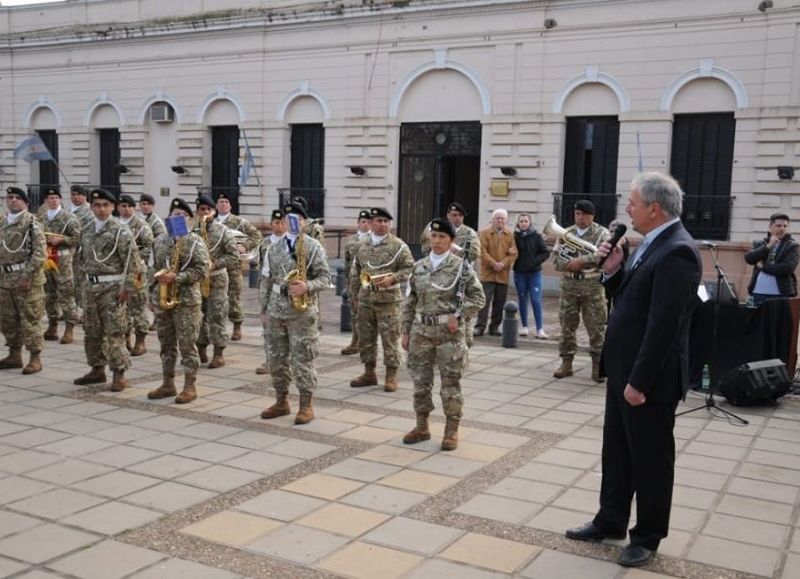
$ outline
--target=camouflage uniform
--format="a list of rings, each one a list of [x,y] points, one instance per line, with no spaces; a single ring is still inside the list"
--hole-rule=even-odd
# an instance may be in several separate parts
[[[155,283],[152,288],[151,300],[155,307],[156,315],[157,334],[161,347],[162,368],[164,376],[174,377],[179,353],[187,377],[195,377],[199,368],[199,357],[196,344],[202,319],[202,300],[200,283],[209,273],[210,260],[208,251],[202,239],[194,232],[175,240],[168,235],[162,235],[156,241],[154,247],[154,265],[156,270],[167,269],[174,271],[177,266],[178,305],[170,310],[161,308],[159,296],[161,284]],[[180,254],[179,264],[172,263],[172,255],[177,242]]]
[[[83,309],[84,305],[83,301],[86,282],[86,277],[79,254],[76,253],[73,263],[73,271],[75,290],[75,300],[77,307]],[[86,202],[79,206],[72,206],[70,213],[77,218],[80,223],[82,232],[92,225],[94,221],[94,215],[88,202]],[[78,252],[80,252],[80,243],[78,246]]]
[[[81,225],[78,219],[68,211],[61,208],[53,218],[49,220],[47,209],[42,216],[42,222],[45,232],[57,234],[63,236],[63,241],[57,246],[47,246],[48,255],[56,269],[46,269],[45,296],[45,309],[51,325],[56,323],[61,313],[66,323],[73,325],[80,323],[75,298],[75,284],[73,264],[73,255],[77,248],[80,241],[81,231]]]
[[[271,294],[271,284],[264,268],[266,258],[270,246],[283,238],[283,236],[276,236],[272,234],[263,239],[258,251],[258,268],[260,273],[259,280],[259,300],[260,310],[262,315],[267,313]],[[267,321],[262,323],[262,332],[266,363],[266,368],[269,368],[269,322]]]
[[[13,224],[8,223],[7,213],[0,224],[0,325],[10,352],[18,357],[23,344],[32,354],[41,352],[44,340],[41,325],[41,318],[43,313],[45,276],[43,270],[46,252],[44,232],[33,215],[24,210]],[[22,279],[30,279],[30,290],[22,291],[19,286]],[[21,367],[21,364],[12,367]]]
[[[357,232],[346,241],[344,248],[344,272],[349,286],[349,281],[351,277],[353,262],[360,243],[365,240],[369,239],[369,232],[361,233]],[[348,287],[348,293],[350,297],[352,328],[352,345],[358,347],[359,340],[358,331],[358,292],[354,293]]]
[[[123,287],[131,294],[135,291],[137,280],[144,270],[144,265],[140,258],[132,234],[112,216],[98,233],[94,222],[83,230],[80,248],[80,262],[86,277],[84,292],[85,312],[84,316],[85,350],[88,364],[94,368],[104,368],[107,363],[114,372],[123,372],[130,367],[129,355],[125,345],[127,330],[126,303],[119,303],[118,294]]]
[[[317,378],[314,367],[314,361],[317,356],[319,335],[317,326],[318,312],[318,292],[329,288],[331,280],[329,268],[324,248],[315,240],[304,233],[308,292],[310,304],[305,313],[295,310],[288,295],[288,285],[285,280],[286,274],[297,267],[296,261],[290,253],[286,236],[281,237],[277,243],[271,244],[266,253],[265,276],[263,283],[269,294],[268,308],[269,314],[269,351],[268,355],[273,386],[279,398],[285,397],[293,377],[301,395],[312,395],[317,385]]]
[[[307,222],[304,228],[303,232],[317,241],[324,246],[324,228],[321,219],[312,219]]]
[[[166,226],[163,221],[155,212],[151,212],[150,214],[141,216],[150,228],[153,234],[153,238],[155,239],[163,234],[167,234]]]
[[[240,326],[244,319],[241,301],[241,295],[243,288],[243,277],[240,263],[238,261],[235,266],[230,265],[228,270],[229,280],[229,306],[228,317],[230,321]],[[262,240],[262,236],[259,230],[247,220],[230,212],[224,219],[220,216],[216,217],[217,222],[221,223],[233,231],[238,231],[245,234],[246,238],[241,241],[237,240],[237,244],[243,245],[247,253],[258,247]]]
[[[441,397],[445,416],[452,419],[460,419],[463,411],[463,399],[460,382],[467,354],[465,318],[476,314],[485,303],[483,289],[473,269],[467,268],[461,319],[457,331],[452,334],[447,328],[448,314],[458,311],[458,296],[463,260],[455,255],[448,255],[435,271],[430,257],[425,257],[415,263],[410,277],[408,294],[402,308],[402,330],[404,335],[409,335],[408,368],[414,384],[414,409],[417,414],[428,415],[434,408],[432,393],[435,366],[438,366],[441,377]]]
[[[195,232],[202,238],[207,240],[207,247],[210,259],[209,288],[208,296],[202,299],[202,321],[197,341],[198,346],[205,347],[211,344],[216,348],[224,349],[227,345],[230,336],[228,330],[227,321],[229,302],[228,292],[229,284],[229,269],[236,269],[239,265],[239,256],[234,237],[230,230],[218,223],[211,221],[205,235],[200,232],[200,226],[195,228]]]
[[[144,271],[137,282],[137,288],[130,295],[127,307],[128,320],[127,333],[135,332],[137,337],[148,334],[149,329],[148,312],[148,301],[147,288],[149,284]],[[122,225],[126,225],[136,245],[143,264],[150,263],[154,242],[153,232],[144,219],[134,215],[128,223]]]
[[[590,352],[594,360],[599,360],[604,338],[607,310],[604,289],[600,282],[601,273],[597,267],[597,258],[593,255],[583,255],[579,258],[583,266],[583,271],[575,273],[569,272],[565,269],[569,259],[558,252],[563,243],[559,240],[553,250],[553,261],[557,270],[562,272],[560,287],[561,293],[559,304],[559,317],[562,333],[559,343],[559,353],[562,358],[572,360],[577,350],[576,332],[582,315],[590,340]],[[583,236],[579,235],[574,225],[567,228],[567,232],[597,246],[609,236],[608,229],[593,222]]]
[[[389,232],[377,245],[373,245],[371,238],[361,243],[358,247],[353,263],[350,284],[351,295],[358,295],[359,309],[357,322],[360,344],[360,359],[365,366],[375,366],[377,358],[377,342],[379,334],[383,345],[384,363],[387,369],[397,369],[401,361],[399,344],[400,334],[400,309],[402,298],[401,285],[408,280],[414,262],[409,247],[401,240]],[[365,287],[361,285],[360,276],[363,271],[373,276],[392,272],[396,281],[393,286],[381,291],[373,285]]]

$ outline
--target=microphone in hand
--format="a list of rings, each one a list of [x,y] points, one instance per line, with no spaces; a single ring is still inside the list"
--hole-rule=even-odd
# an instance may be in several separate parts
[[[627,225],[619,223],[615,228],[612,237],[607,241],[610,245],[609,253],[599,258],[597,268],[601,267],[614,248],[627,231]]]

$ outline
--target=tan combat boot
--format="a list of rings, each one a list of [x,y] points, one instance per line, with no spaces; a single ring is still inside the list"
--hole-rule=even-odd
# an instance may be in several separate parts
[[[300,393],[300,408],[295,418],[294,424],[299,425],[306,424],[312,421],[314,417],[312,402],[312,394],[308,393]]]
[[[85,385],[106,383],[107,379],[104,366],[93,366],[91,370],[86,374],[74,380],[73,383],[77,385]]]
[[[60,340],[60,344],[72,344],[74,341],[73,333],[74,329],[74,324],[67,322],[65,326],[64,333]]]
[[[179,395],[175,399],[176,404],[185,404],[193,401],[197,399],[196,388],[196,374],[186,371],[184,378],[184,384],[183,389]]]
[[[157,388],[148,392],[147,397],[152,400],[155,399],[159,399],[176,396],[177,392],[175,384],[175,378],[174,374],[165,374],[161,385]]]
[[[234,322],[233,329],[231,336],[231,341],[240,341],[242,338],[242,322]]]
[[[341,355],[351,355],[355,354],[359,352],[359,348],[358,341],[357,337],[354,335],[352,339],[350,344],[341,350]]]
[[[573,375],[573,370],[572,365],[573,357],[562,357],[562,362],[559,368],[553,373],[553,377],[559,379]]]
[[[47,328],[43,335],[44,340],[49,341],[53,341],[58,340],[58,321],[54,319],[51,319]]]
[[[404,444],[413,444],[431,439],[431,435],[428,422],[429,414],[425,413],[417,413],[416,417],[418,425],[404,436],[403,441]]]
[[[40,356],[40,352],[30,352],[30,356],[29,363],[22,369],[22,374],[31,374],[39,372],[42,370],[42,366]]]
[[[265,363],[255,369],[255,373],[258,375],[265,375],[269,374],[269,369],[266,363]]]
[[[0,369],[14,369],[23,367],[23,363],[22,359],[21,348],[9,348],[9,352],[8,356],[0,361]]]
[[[271,419],[290,414],[291,410],[288,401],[288,392],[277,393],[276,402],[271,406],[263,411],[262,410],[261,417],[263,419]]]
[[[386,367],[386,376],[385,380],[384,391],[388,392],[392,392],[396,391],[398,387],[397,378],[397,373],[398,369],[394,368]]]
[[[198,345],[197,348],[198,346],[199,359],[200,363],[207,363],[209,360],[207,352],[207,345]]]
[[[136,335],[135,343],[130,353],[134,357],[143,355],[147,351],[145,343],[146,333],[141,333],[137,332]]]
[[[214,351],[213,356],[211,360],[208,365],[209,369],[219,368],[225,366],[226,363],[223,354],[225,348],[223,347],[214,346]]]
[[[110,389],[111,392],[120,392],[124,390],[128,387],[128,382],[124,374],[124,370],[112,370],[112,383]]]
[[[591,379],[596,382],[600,383],[604,382],[604,378],[601,376],[600,365],[600,361],[599,357],[592,357],[592,368]]]
[[[375,371],[376,363],[372,363],[370,364],[365,364],[365,370],[363,374],[350,382],[350,387],[364,387],[378,385],[378,380]]]
[[[446,451],[455,450],[458,445],[458,435],[459,419],[447,417],[446,422],[443,439],[441,445],[441,449]]]

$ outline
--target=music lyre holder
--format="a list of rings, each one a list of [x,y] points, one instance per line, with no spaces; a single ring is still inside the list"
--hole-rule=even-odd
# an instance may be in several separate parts
[[[717,343],[719,319],[719,314],[721,294],[721,289],[724,283],[728,291],[728,295],[735,295],[718,260],[717,253],[715,250],[716,245],[712,244],[705,244],[712,258],[717,277],[717,281],[715,291],[715,299],[713,305],[712,340],[711,367],[715,366],[717,359]],[[710,383],[703,405],[677,413],[676,417],[684,415],[701,410],[707,409],[712,416],[715,410],[735,420],[743,425],[748,425],[749,421],[734,413],[718,406],[714,397],[714,384]]]

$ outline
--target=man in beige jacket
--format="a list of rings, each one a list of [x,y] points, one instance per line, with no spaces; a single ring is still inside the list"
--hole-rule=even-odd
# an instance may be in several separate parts
[[[509,278],[509,273],[517,256],[517,251],[513,232],[507,227],[508,213],[503,209],[498,209],[493,212],[491,224],[480,231],[481,254],[480,263],[480,278],[486,298],[486,303],[479,313],[475,329],[475,336],[482,336],[486,327],[488,315],[491,307],[491,321],[489,325],[489,335],[499,335],[499,327],[502,320],[504,305],[507,297]]]

